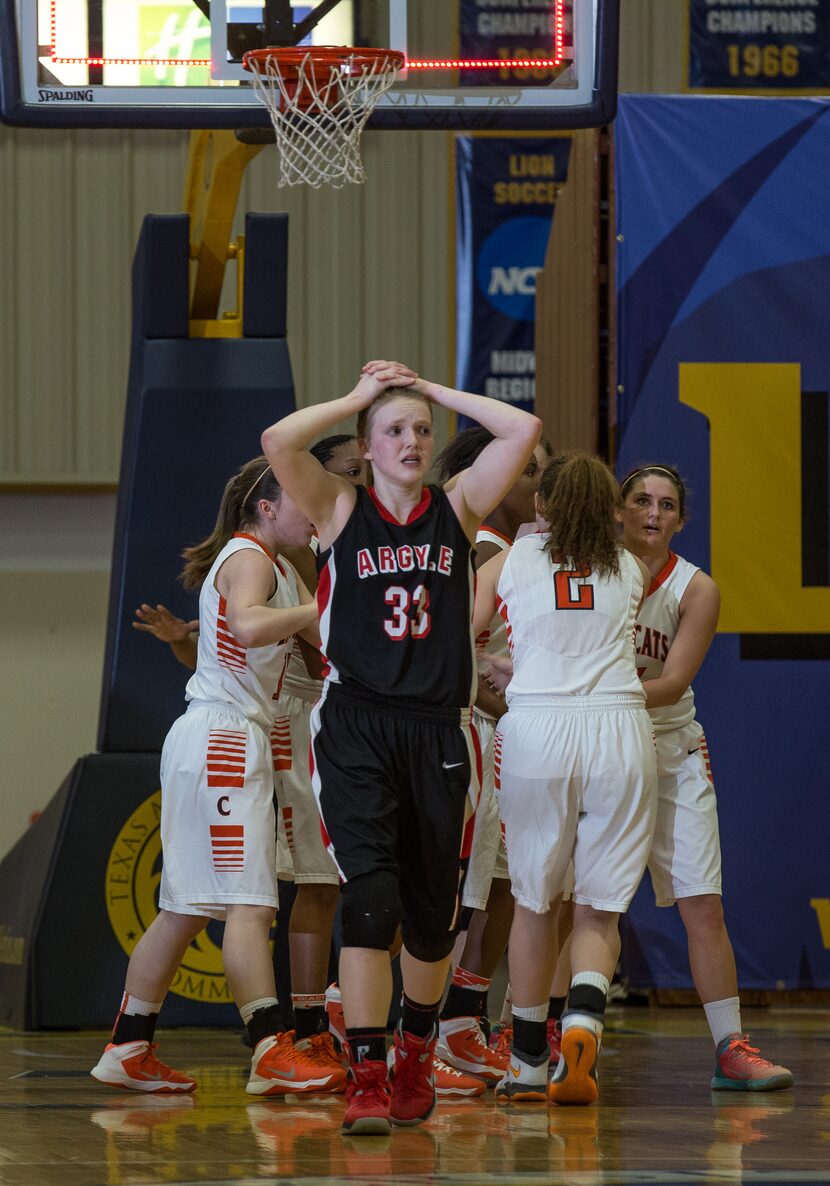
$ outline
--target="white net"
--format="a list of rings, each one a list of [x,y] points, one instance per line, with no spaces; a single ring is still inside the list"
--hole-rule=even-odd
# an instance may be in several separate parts
[[[279,160],[279,187],[303,184],[318,188],[324,185],[339,189],[347,183],[363,183],[365,176],[360,150],[361,135],[374,107],[384,92],[391,87],[403,62],[402,55],[391,50],[369,55],[363,50],[330,50],[330,60],[322,59],[319,48],[303,53],[294,50],[290,59],[274,51],[246,55],[245,65],[252,72],[254,87],[268,109],[275,134]]]

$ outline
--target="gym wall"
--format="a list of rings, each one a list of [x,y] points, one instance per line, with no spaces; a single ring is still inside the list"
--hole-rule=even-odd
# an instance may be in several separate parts
[[[31,811],[43,808],[77,757],[95,747],[109,578],[106,540],[111,538],[129,354],[131,263],[144,214],[179,211],[187,148],[187,132],[37,131],[0,126],[0,450],[0,597],[5,608],[0,634],[6,677],[0,689],[0,711],[4,723],[1,856],[26,829]],[[288,337],[299,405],[341,392],[364,359],[385,350],[439,379],[453,379],[451,290],[452,210],[451,135],[444,133],[369,133],[365,136],[366,186],[336,193],[277,191],[273,155],[265,150],[252,164],[240,195],[237,232],[244,211],[286,210],[290,220]],[[630,91],[677,91],[682,77],[682,0],[622,0],[621,88]],[[146,596],[186,612],[180,591],[147,587]]]

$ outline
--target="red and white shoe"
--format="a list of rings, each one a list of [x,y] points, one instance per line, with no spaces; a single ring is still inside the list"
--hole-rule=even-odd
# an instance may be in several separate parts
[[[549,1065],[555,1068],[558,1064],[561,1053],[561,1045],[562,1033],[560,1021],[553,1018],[548,1018],[546,1023],[547,1033],[547,1038],[550,1049]]]
[[[441,1097],[476,1097],[486,1093],[487,1084],[479,1077],[463,1073],[443,1061],[436,1053],[433,1057],[433,1072],[436,1096]],[[390,1072],[394,1069],[395,1051],[393,1047],[387,1054],[387,1062]]]
[[[288,1031],[280,1034],[268,1036],[260,1041],[253,1052],[250,1077],[245,1091],[254,1095],[318,1094],[331,1092],[336,1075],[334,1069],[321,1066],[316,1057],[308,1057],[293,1044],[294,1031]],[[337,1068],[342,1073],[342,1066]]]
[[[329,1031],[340,1045],[345,1048],[346,1040],[346,1028],[342,1005],[342,1000],[339,986],[335,981],[325,991],[325,1006],[328,1022]]]
[[[158,1046],[146,1040],[137,1040],[131,1042],[107,1045],[99,1061],[90,1073],[99,1082],[119,1088],[143,1092],[166,1093],[192,1092],[197,1085],[194,1079],[174,1070],[156,1058],[154,1052]]]
[[[342,1125],[343,1135],[387,1135],[391,1133],[392,1123],[390,1112],[391,1089],[386,1061],[370,1060],[350,1064],[346,1092],[346,1108]]]
[[[434,1058],[436,1051],[436,1035],[424,1038],[404,1032],[399,1024],[395,1033],[393,1066],[391,1074],[392,1090],[390,1113],[393,1123],[402,1126],[414,1126],[427,1120],[434,1110],[436,1103],[436,1093],[434,1067]]]
[[[442,1060],[458,1070],[481,1077],[490,1085],[500,1081],[506,1071],[510,1054],[504,1055],[500,1048],[492,1048],[488,1046],[477,1017],[465,1016],[440,1021],[437,1053]]]

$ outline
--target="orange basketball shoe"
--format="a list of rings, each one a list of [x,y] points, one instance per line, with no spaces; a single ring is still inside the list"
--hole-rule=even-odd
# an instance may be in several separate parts
[[[788,1069],[772,1063],[760,1056],[759,1049],[749,1046],[748,1036],[735,1034],[723,1039],[717,1047],[715,1072],[711,1080],[711,1088],[715,1090],[764,1091],[780,1090],[793,1086],[793,1075]]]
[[[503,1077],[508,1065],[509,1055],[503,1054],[501,1049],[488,1047],[478,1019],[470,1016],[440,1020],[437,1053],[442,1060],[458,1070],[479,1076],[489,1084],[495,1084]]]
[[[249,1094],[262,1095],[314,1094],[327,1093],[332,1090],[330,1085],[337,1077],[333,1068],[323,1067],[315,1057],[308,1057],[293,1044],[294,1030],[266,1037],[259,1042],[253,1052],[250,1077],[245,1089]],[[342,1066],[337,1068],[342,1074]]]
[[[108,1043],[99,1061],[90,1073],[99,1082],[115,1087],[144,1092],[172,1093],[193,1091],[197,1085],[195,1080],[174,1070],[156,1058],[154,1052],[158,1046],[146,1040],[137,1040],[119,1044]]]
[[[346,1090],[346,1066],[340,1054],[336,1051],[332,1035],[328,1032],[316,1034],[295,1043],[295,1050],[302,1055],[304,1061],[315,1064],[320,1069],[320,1073],[328,1072],[331,1080],[325,1090],[336,1095]]]
[[[435,1090],[438,1097],[461,1097],[472,1098],[480,1096],[486,1093],[487,1085],[483,1078],[462,1072],[446,1063],[436,1054],[433,1059],[433,1066]]]
[[[603,1027],[601,1021],[585,1013],[574,1013],[566,1016],[561,1042],[561,1055],[558,1066],[549,1085],[548,1095],[550,1100],[558,1104],[569,1104],[584,1105],[594,1103],[598,1097],[597,1071],[596,1067]]]

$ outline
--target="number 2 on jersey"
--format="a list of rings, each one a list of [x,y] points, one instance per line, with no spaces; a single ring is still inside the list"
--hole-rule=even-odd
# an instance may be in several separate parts
[[[579,572],[575,570],[557,570],[554,575],[555,601],[556,608],[560,610],[573,610],[577,609],[594,610],[594,588],[590,585],[584,584],[580,585],[571,583],[590,575],[589,571]],[[575,590],[578,596],[573,596]]]
[[[411,596],[408,590],[400,586],[392,586],[387,589],[384,602],[392,607],[393,618],[384,620],[384,628],[388,636],[395,641],[400,641],[408,635],[415,639],[425,638],[431,630],[431,620],[428,612],[429,602],[429,592],[422,584],[413,589]]]

